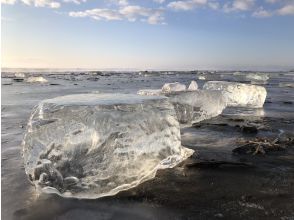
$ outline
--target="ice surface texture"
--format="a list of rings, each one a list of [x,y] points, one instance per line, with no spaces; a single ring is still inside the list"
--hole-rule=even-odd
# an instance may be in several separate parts
[[[141,183],[154,177],[158,169],[173,167],[193,153],[194,152],[181,146],[179,124],[173,107],[165,97],[143,96],[124,94],[82,94],[78,95],[70,95],[42,101],[39,105],[35,107],[30,118],[23,144],[23,153],[26,173],[39,191],[56,193],[65,197],[88,198],[98,198],[103,196],[114,195],[120,191],[129,189]]]
[[[266,98],[267,93],[265,88],[261,86],[252,85],[240,83],[233,82],[219,81],[209,81],[204,84],[203,89],[210,90],[218,90],[222,91],[226,99],[228,107],[229,106],[258,108],[263,107],[264,102]]]
[[[226,102],[221,92],[217,91],[199,90],[195,90],[197,91],[192,91],[178,92],[167,94],[166,95],[169,99],[169,100],[174,106],[179,122],[182,124],[190,125],[201,121],[207,119],[214,117],[222,113],[223,110],[226,106]]]

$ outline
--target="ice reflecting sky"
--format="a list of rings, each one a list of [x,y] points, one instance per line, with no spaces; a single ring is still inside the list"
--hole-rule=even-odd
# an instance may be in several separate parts
[[[134,68],[143,69],[147,68],[162,69],[229,68],[252,68],[259,69],[294,68],[294,0],[184,0],[180,1],[162,0],[99,0],[2,0],[2,67],[6,67],[91,68]]]

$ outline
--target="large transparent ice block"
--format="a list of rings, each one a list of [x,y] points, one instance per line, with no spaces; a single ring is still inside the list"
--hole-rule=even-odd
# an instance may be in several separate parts
[[[179,125],[174,108],[165,97],[144,96],[125,94],[80,94],[66,96],[45,100],[35,107],[31,115],[23,143],[23,154],[26,172],[30,179],[36,186],[39,191],[56,193],[66,197],[87,198],[98,198],[103,196],[114,195],[120,191],[129,189],[141,183],[154,177],[158,169],[169,168],[173,167],[191,155],[194,152],[181,146]]]

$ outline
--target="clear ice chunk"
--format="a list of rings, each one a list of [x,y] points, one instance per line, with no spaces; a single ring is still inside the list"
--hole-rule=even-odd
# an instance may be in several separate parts
[[[78,95],[71,95],[45,100],[35,107],[31,115],[23,142],[23,154],[26,173],[39,192],[56,193],[64,197],[71,197],[92,199],[112,195],[135,186],[154,177],[158,169],[171,168],[191,155],[194,152],[181,146],[180,128],[173,106],[166,97],[154,96],[143,96],[127,94],[80,94]]]
[[[163,85],[162,89],[143,89],[138,91],[137,93],[138,95],[149,96],[163,96],[168,93],[184,91],[193,91],[198,90],[198,85],[196,81],[191,81],[191,82],[187,90],[186,89],[186,85],[177,82],[173,83],[167,83]]]
[[[27,81],[29,83],[47,83],[48,81],[48,80],[41,76],[36,77],[34,76],[27,78],[26,82]]]
[[[26,76],[24,73],[18,72],[13,75],[17,78],[25,78]]]
[[[280,84],[279,82],[279,87],[283,87],[294,88],[294,83],[288,82],[281,82]]]
[[[267,81],[269,78],[267,74],[263,73],[250,73],[246,74],[246,79],[256,81]]]
[[[179,92],[166,94],[167,97],[169,97],[169,101],[173,104],[177,115],[177,117],[180,123],[185,125],[189,125],[217,116],[222,113],[226,106],[226,102],[221,92],[217,91],[199,90],[195,90],[197,91],[193,91]]]
[[[223,95],[225,96],[226,100],[228,106],[241,107],[262,108],[266,98],[267,92],[265,88],[261,86],[246,84],[233,82],[221,81],[209,81],[204,84],[203,89],[208,90],[217,90],[222,91]]]
[[[188,88],[189,91],[193,91],[198,90],[198,86],[197,82],[193,80],[193,82],[192,80]]]
[[[206,80],[205,76],[201,75],[197,77],[199,78],[197,79],[202,80]]]
[[[186,89],[186,85],[176,82],[174,83],[167,83],[163,85],[162,90],[163,93],[168,93],[172,92],[185,91]]]

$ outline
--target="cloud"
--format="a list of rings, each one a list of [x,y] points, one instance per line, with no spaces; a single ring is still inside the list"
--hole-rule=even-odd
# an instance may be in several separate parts
[[[32,5],[36,7],[46,7],[55,8],[59,8],[61,4],[59,2],[48,0],[21,0],[24,4],[28,5]]]
[[[30,5],[37,7],[45,7],[54,8],[58,8],[62,5],[59,2],[50,0],[20,0],[20,2],[25,3],[23,4],[32,6]],[[8,4],[13,5],[18,1],[16,0],[1,0],[2,5],[3,4]]]
[[[92,18],[96,20],[122,20],[135,21],[139,18],[140,18],[150,24],[164,24],[163,10],[159,9],[155,9],[147,8],[135,5],[127,5],[129,6],[122,7],[119,9],[103,9],[97,8],[89,10],[83,11],[69,12],[69,16],[74,17],[88,17]]]
[[[251,8],[254,4],[254,0],[235,0],[233,3],[233,5],[234,9],[238,10],[242,10],[243,11],[251,9]]]
[[[214,10],[218,10],[220,7],[220,3],[218,2],[209,2],[208,5],[208,7]]]
[[[207,0],[188,0],[186,1],[174,1],[170,2],[167,6],[170,8],[174,9],[175,10],[183,10],[188,11],[186,10],[191,10],[196,7],[205,5],[207,2]]]
[[[283,7],[277,10],[277,14],[280,15],[284,15],[282,16],[289,15],[294,15],[294,3],[292,4],[285,5],[284,7]]]
[[[146,7],[139,5],[130,5],[131,0],[104,0],[105,6],[88,10],[80,9],[76,9],[76,11],[64,12],[65,13],[72,17],[89,17],[96,20],[104,20],[108,21],[119,20],[135,21],[139,20],[151,24],[165,24],[164,11],[171,9],[175,13],[180,13],[180,11],[185,11],[194,10],[198,8],[204,8],[208,10],[219,10],[228,13],[241,13],[242,16],[250,15],[256,18],[264,18],[274,16],[289,16],[294,15],[294,0],[149,0],[149,3],[153,3],[157,8]],[[37,7],[60,8],[62,3],[72,3],[78,5],[91,1],[83,0],[1,0],[1,4],[6,4],[13,5],[17,3],[22,3],[26,5]],[[160,4],[160,8],[158,8],[158,4]]]
[[[68,3],[73,3],[78,5],[82,3],[85,3],[87,1],[85,0],[63,0],[63,2]]]
[[[69,16],[74,17],[90,17],[96,20],[103,20],[101,19],[110,20],[122,20],[123,18],[117,11],[109,9],[103,9],[98,8],[94,9],[84,11],[70,12],[69,11]]]
[[[125,6],[129,4],[128,0],[118,0],[117,3],[117,4],[121,6]]]
[[[279,2],[281,0],[264,0],[268,3],[269,3],[273,4]]]
[[[12,5],[16,3],[16,0],[1,0],[2,5],[3,4],[7,4]]]
[[[225,12],[244,11],[246,11],[251,10],[255,3],[255,0],[235,0],[231,3],[228,3],[224,4],[223,8]]]
[[[161,4],[165,2],[165,0],[152,0],[155,2]]]
[[[262,7],[261,6],[258,10],[254,11],[252,15],[253,17],[262,18],[271,17],[273,15],[272,12],[266,10]]]

